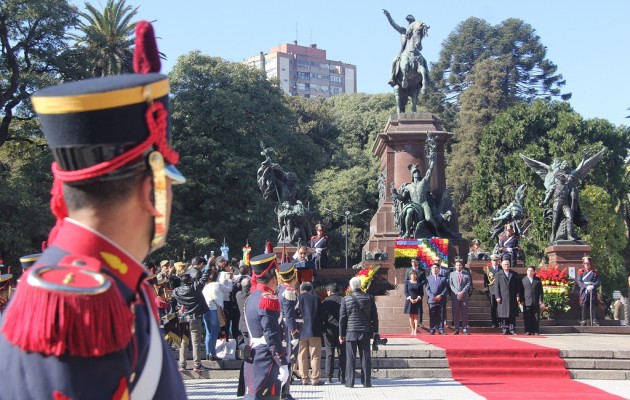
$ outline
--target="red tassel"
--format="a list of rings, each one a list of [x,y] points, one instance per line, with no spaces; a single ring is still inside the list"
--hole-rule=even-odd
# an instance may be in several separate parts
[[[136,24],[135,33],[135,46],[133,62],[134,71],[139,74],[153,73],[161,71],[161,63],[152,25],[147,21],[141,21]]]
[[[58,391],[54,391],[56,392],[53,392],[53,400],[72,400],[70,397]]]
[[[259,307],[262,309],[272,311],[280,311],[280,303],[276,296],[265,293],[264,292],[259,303]]]
[[[103,293],[88,295],[46,289],[30,285],[26,278],[15,293],[5,314],[5,321],[2,331],[8,341],[25,351],[40,353],[46,355],[60,356],[64,354],[82,357],[98,357],[125,348],[131,340],[134,318],[129,306],[125,302],[114,283]]]

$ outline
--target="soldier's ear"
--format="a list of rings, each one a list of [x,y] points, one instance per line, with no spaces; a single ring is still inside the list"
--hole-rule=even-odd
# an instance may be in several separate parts
[[[144,208],[153,216],[158,216],[159,214],[154,204],[153,187],[152,177],[149,174],[142,179],[139,190],[140,194],[140,202],[143,208]]]

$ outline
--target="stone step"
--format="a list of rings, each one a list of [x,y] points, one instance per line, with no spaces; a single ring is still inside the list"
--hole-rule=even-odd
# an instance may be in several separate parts
[[[564,360],[567,369],[579,370],[583,370],[585,369],[590,370],[594,369],[599,370],[605,369],[616,370],[623,370],[630,371],[630,359],[614,359],[592,358],[568,358]]]
[[[616,370],[591,370],[573,369],[569,369],[569,374],[572,379],[599,380],[626,380],[630,379],[630,371]]]
[[[451,371],[447,368],[415,368],[393,369],[377,368],[373,362],[372,378],[409,378],[440,379],[451,378]],[[238,380],[240,371],[238,370],[208,370],[198,373],[194,372],[191,365],[189,369],[181,373],[182,379],[225,379]],[[300,385],[299,380],[294,378],[293,385]],[[357,382],[361,372],[357,368],[356,375]],[[324,377],[324,372],[322,369],[321,376]],[[332,382],[339,384],[336,379]]]

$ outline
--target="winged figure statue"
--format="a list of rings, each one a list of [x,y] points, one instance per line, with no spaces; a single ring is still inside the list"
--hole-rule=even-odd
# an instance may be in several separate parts
[[[552,220],[551,242],[562,240],[579,240],[573,226],[587,227],[588,221],[586,217],[582,212],[579,205],[579,181],[600,161],[607,149],[605,147],[589,158],[590,150],[583,153],[582,160],[575,169],[571,169],[569,162],[555,158],[551,165],[532,159],[522,154],[520,156],[528,166],[532,168],[543,180],[546,191],[544,200],[539,204],[543,207],[552,199],[551,208],[545,209],[544,216]]]

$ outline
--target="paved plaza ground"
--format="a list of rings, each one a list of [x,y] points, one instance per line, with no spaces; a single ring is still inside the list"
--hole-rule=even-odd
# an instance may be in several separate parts
[[[359,383],[353,388],[347,388],[335,381],[331,384],[320,386],[303,386],[297,383],[292,386],[291,392],[295,399],[330,399],[405,400],[436,399],[478,400],[484,398],[453,379],[419,379],[373,378],[373,388],[363,388]],[[603,350],[630,350],[630,335],[564,334],[562,335],[549,335],[537,337],[519,336],[513,338],[561,350],[577,350],[585,348]],[[236,394],[237,383],[235,379],[186,379],[185,383],[190,399],[237,399]],[[579,381],[623,398],[630,399],[630,380],[579,380]],[[409,348],[433,346],[422,341],[422,334],[418,340],[411,338],[400,338],[392,340],[392,346],[388,345],[388,350],[398,346]],[[581,399],[577,393],[575,399]]]
[[[297,384],[292,385],[291,392],[296,400],[305,399],[314,400],[318,399],[371,400],[480,400],[485,398],[452,379],[373,379],[373,388],[364,388],[359,384],[353,388],[348,388],[338,383],[320,386],[304,386]],[[186,380],[186,389],[191,400],[212,399],[238,399],[236,395],[237,383],[233,380],[201,379],[199,380]],[[609,381],[579,380],[582,382],[630,400],[630,381]],[[575,399],[583,400],[577,394]]]

